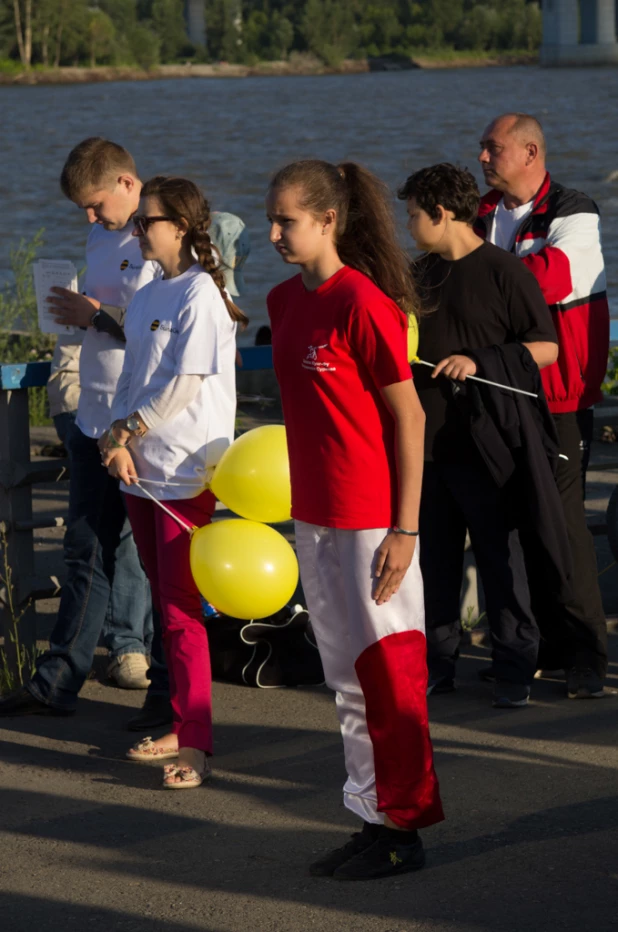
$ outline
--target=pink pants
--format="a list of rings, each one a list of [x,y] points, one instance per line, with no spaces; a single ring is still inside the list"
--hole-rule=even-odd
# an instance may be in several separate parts
[[[169,673],[170,695],[174,718],[172,730],[178,737],[180,747],[193,747],[212,755],[212,722],[211,673],[208,641],[204,625],[200,595],[190,569],[190,538],[188,533],[152,501],[130,494],[126,494],[127,509],[136,544],[151,586],[153,606],[160,613],[164,647]],[[188,524],[200,527],[210,523],[215,506],[215,496],[207,490],[194,498],[164,502],[166,506]]]

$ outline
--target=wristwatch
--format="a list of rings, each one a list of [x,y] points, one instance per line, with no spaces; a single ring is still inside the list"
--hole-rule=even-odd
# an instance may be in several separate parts
[[[139,437],[145,433],[147,428],[145,426],[136,414],[131,414],[125,419],[126,428],[133,434]]]
[[[99,309],[95,311],[90,319],[90,324],[94,329],[98,331],[98,320],[101,314],[101,310]]]

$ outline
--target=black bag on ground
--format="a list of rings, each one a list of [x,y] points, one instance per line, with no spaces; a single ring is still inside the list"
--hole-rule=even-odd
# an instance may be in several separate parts
[[[269,688],[322,685],[324,681],[323,669],[307,611],[299,605],[286,607],[269,618],[252,621],[241,620],[222,615],[212,615],[204,618],[209,641],[213,679],[261,688]]]

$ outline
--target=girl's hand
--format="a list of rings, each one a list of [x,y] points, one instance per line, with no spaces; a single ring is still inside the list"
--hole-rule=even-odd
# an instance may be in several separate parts
[[[416,542],[416,537],[390,532],[386,537],[376,552],[376,566],[374,575],[378,580],[375,586],[373,597],[378,606],[388,601],[397,592],[412,561]]]
[[[105,455],[104,463],[108,468],[109,475],[122,481],[127,485],[130,485],[138,479],[131,454],[127,448],[115,448],[108,451]]]
[[[432,378],[436,378],[440,373],[454,380],[465,381],[467,376],[474,376],[477,371],[476,363],[470,358],[464,355],[452,355],[438,362],[432,373]]]
[[[124,421],[115,421],[112,425],[98,440],[98,445],[101,455],[101,460],[104,466],[108,466],[110,461],[110,453],[118,448],[118,443],[126,446],[131,438],[131,432],[124,427]]]

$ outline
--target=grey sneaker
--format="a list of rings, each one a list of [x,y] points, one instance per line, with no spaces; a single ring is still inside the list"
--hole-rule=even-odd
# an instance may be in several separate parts
[[[520,684],[496,681],[494,688],[494,694],[493,705],[495,708],[510,709],[527,707],[530,693],[530,687]]]
[[[569,699],[579,699],[602,698],[606,695],[601,678],[590,668],[572,668],[567,673],[567,695]]]
[[[149,666],[147,657],[141,653],[126,653],[114,657],[108,667],[107,674],[120,688],[129,689],[148,689],[150,684],[146,676]]]

